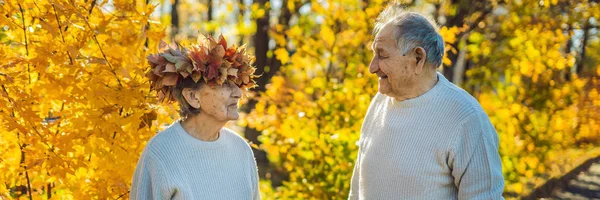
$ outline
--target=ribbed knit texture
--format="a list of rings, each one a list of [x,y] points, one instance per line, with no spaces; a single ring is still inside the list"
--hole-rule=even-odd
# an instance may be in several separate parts
[[[178,120],[168,128],[155,136],[148,142],[138,162],[132,183],[130,198],[134,200],[165,199],[207,200],[232,199],[241,200],[260,199],[258,187],[258,179],[256,163],[250,147],[243,138],[227,128],[221,129],[219,137],[216,141],[210,142],[201,141],[187,134]]]
[[[476,100],[469,94],[451,83],[438,72],[438,82],[431,90],[416,98],[402,101],[397,101],[393,98],[378,93],[372,101],[363,123],[359,143],[359,152],[352,179],[349,199],[387,200],[394,199],[503,199],[502,194],[504,185],[501,162],[498,152],[498,136],[488,117]]]

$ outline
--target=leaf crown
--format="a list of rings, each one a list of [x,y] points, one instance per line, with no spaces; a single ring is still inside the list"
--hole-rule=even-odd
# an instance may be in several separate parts
[[[216,42],[211,36],[206,37],[201,34],[196,41],[199,43],[186,48],[174,43],[169,45],[165,42],[161,41],[158,48],[158,53],[146,56],[151,67],[146,76],[150,79],[151,85],[151,90],[156,90],[160,101],[175,101],[170,89],[186,79],[191,79],[196,83],[201,80],[212,86],[221,85],[228,80],[233,82],[239,87],[243,89],[256,87],[256,83],[254,79],[259,76],[254,75],[256,68],[250,65],[254,62],[255,57],[246,53],[246,44],[238,48],[235,44],[227,48],[227,42],[221,34]]]

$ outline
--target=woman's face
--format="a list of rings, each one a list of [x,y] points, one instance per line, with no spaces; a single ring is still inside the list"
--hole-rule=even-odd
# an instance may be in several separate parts
[[[242,95],[241,89],[231,81],[226,81],[223,85],[211,87],[206,84],[202,85],[199,90],[194,91],[194,94],[199,101],[201,112],[210,116],[211,116],[220,121],[224,121],[235,120],[239,118],[238,107],[238,102]]]

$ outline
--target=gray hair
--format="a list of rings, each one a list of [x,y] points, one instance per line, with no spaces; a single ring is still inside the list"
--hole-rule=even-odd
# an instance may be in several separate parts
[[[188,77],[177,83],[175,86],[171,87],[171,92],[173,96],[177,101],[179,104],[179,111],[180,117],[184,119],[191,116],[199,114],[201,111],[201,109],[192,107],[187,101],[183,95],[183,89],[187,88],[191,88],[193,90],[197,90],[201,88],[204,84],[203,81],[194,82],[192,78]]]
[[[426,51],[427,57],[427,62],[436,68],[441,65],[444,53],[444,40],[438,32],[438,27],[435,22],[430,18],[414,12],[405,12],[403,8],[397,3],[393,3],[381,12],[376,21],[373,33],[376,35],[384,25],[390,22],[395,26],[394,37],[398,49],[400,49],[403,55],[417,47],[421,47]]]

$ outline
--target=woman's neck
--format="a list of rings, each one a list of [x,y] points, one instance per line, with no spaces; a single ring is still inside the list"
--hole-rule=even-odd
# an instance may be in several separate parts
[[[200,113],[200,114],[189,116],[181,121],[181,124],[183,128],[188,134],[197,139],[204,141],[216,141],[219,137],[219,133],[222,128],[227,122],[219,121],[213,117],[208,115],[204,113]]]

